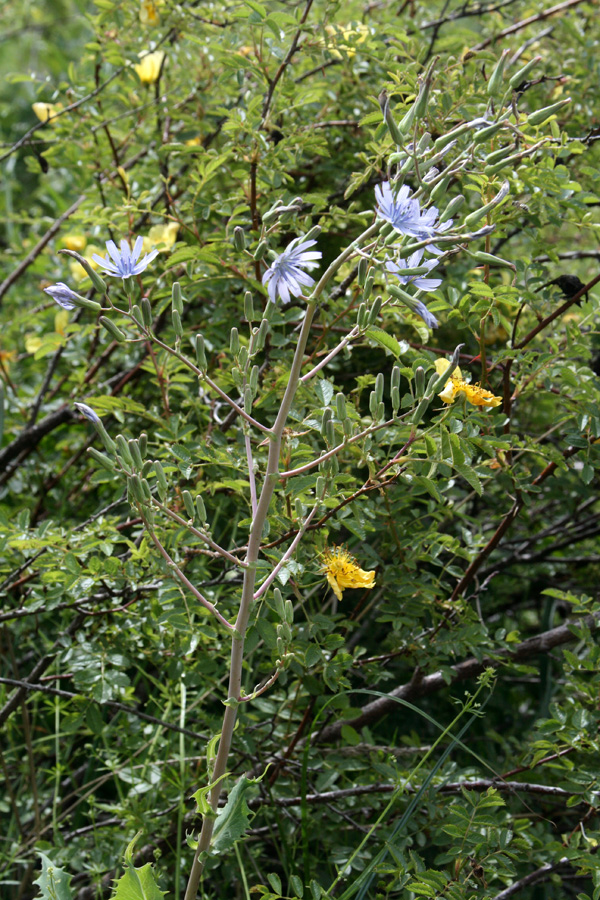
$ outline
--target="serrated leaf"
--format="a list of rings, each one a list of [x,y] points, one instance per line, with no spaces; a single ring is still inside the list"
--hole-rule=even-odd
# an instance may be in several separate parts
[[[38,850],[42,867],[39,877],[33,882],[39,886],[40,890],[39,898],[42,900],[72,900],[73,896],[70,886],[71,876],[61,868],[57,866],[43,853]]]
[[[212,849],[216,852],[222,853],[230,848],[245,832],[249,826],[249,816],[250,812],[246,800],[247,793],[253,786],[261,781],[264,776],[254,779],[250,779],[243,775],[230,792],[225,806],[218,814],[214,830]]]
[[[468,483],[479,495],[482,495],[483,489],[480,479],[476,472],[468,465],[460,465],[455,463],[454,468]]]
[[[334,391],[334,387],[332,383],[324,379],[320,379],[315,386],[315,391],[323,406],[328,406],[333,396]]]
[[[161,891],[156,883],[153,866],[149,863],[137,868],[127,862],[124,875],[115,883],[115,892],[110,900],[161,900],[167,892]]]

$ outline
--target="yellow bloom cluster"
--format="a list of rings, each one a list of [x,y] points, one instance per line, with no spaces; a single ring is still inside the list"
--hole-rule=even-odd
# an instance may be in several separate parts
[[[375,572],[362,570],[354,559],[344,547],[335,546],[323,552],[323,563],[322,570],[326,577],[329,584],[337,598],[341,601],[344,589],[349,588],[361,588],[372,589],[375,584]]]
[[[502,399],[486,389],[477,384],[471,384],[464,381],[460,368],[456,366],[439,397],[446,403],[451,405],[462,391],[468,402],[474,405],[487,408],[496,407],[502,405]],[[446,372],[450,364],[447,359],[436,359],[435,366],[438,375]]]

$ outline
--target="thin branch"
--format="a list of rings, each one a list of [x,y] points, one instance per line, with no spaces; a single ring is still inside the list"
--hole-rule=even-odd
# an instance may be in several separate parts
[[[497,34],[486,39],[468,50],[470,55],[478,52],[495,43],[503,38],[519,31],[536,22],[542,21],[553,15],[559,14],[584,2],[584,0],[564,0],[566,1],[513,24]]]

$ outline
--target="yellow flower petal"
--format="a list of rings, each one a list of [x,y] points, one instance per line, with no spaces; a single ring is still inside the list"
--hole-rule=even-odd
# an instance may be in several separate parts
[[[133,65],[142,83],[151,84],[155,83],[158,79],[165,56],[164,52],[159,50],[149,53],[139,53],[140,63]]]
[[[80,252],[87,246],[87,239],[84,235],[78,234],[74,234],[70,235],[67,235],[61,240],[65,248],[73,251]]]
[[[32,105],[32,110],[41,122],[46,122],[53,119],[56,121],[55,116],[56,118],[58,112],[61,108],[60,104],[54,104],[43,102],[37,102]]]
[[[142,0],[139,11],[139,19],[142,25],[155,25],[160,23],[160,16],[158,10],[158,3],[154,0]]]
[[[68,311],[63,309],[57,312],[55,316],[55,331],[60,335],[64,336],[65,327],[66,327],[69,321],[69,316]]]
[[[494,395],[488,390],[483,388],[477,384],[467,384],[463,382],[461,388],[464,392],[468,402],[474,405],[490,408],[502,405],[502,399]]]
[[[439,358],[435,360],[435,367],[437,374],[441,375],[447,371],[450,365],[450,363],[447,359],[443,358]],[[457,378],[462,379],[462,374],[460,369],[458,366],[453,370],[452,376]]]
[[[375,585],[375,572],[362,570],[354,559],[344,547],[335,547],[326,550],[323,556],[323,565],[322,570],[326,576],[328,582],[338,599],[342,599],[343,590],[347,588],[361,588],[372,589]]]
[[[25,348],[27,352],[33,354],[38,350],[42,343],[41,338],[33,333],[29,333],[25,335]]]
[[[162,244],[159,248],[161,252],[166,252],[170,250],[174,244],[177,238],[177,234],[180,226],[177,222],[170,222],[163,225],[156,225],[150,228],[148,235],[143,238],[143,248],[142,252],[146,252]]]

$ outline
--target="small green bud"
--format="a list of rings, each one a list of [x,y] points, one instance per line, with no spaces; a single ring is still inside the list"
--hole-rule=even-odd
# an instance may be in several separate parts
[[[248,384],[244,390],[243,406],[244,410],[248,414],[250,414],[252,410],[253,398],[253,393],[251,388]]]
[[[280,619],[285,619],[285,612],[284,601],[280,589],[276,586],[273,591],[273,597],[275,609]]]
[[[363,290],[363,299],[366,301],[370,297],[372,290],[374,282],[374,274],[370,274],[367,278]]]
[[[392,369],[390,381],[391,389],[395,388],[399,388],[401,374],[399,366],[394,366]]]
[[[202,496],[198,494],[195,501],[197,515],[200,522],[203,526],[207,521],[207,515],[205,505]]]
[[[246,320],[250,323],[254,321],[255,314],[254,309],[252,293],[250,291],[246,291],[244,297],[244,311]]]
[[[368,311],[366,303],[362,302],[359,306],[357,313],[357,324],[360,330],[365,329],[368,325]]]
[[[248,349],[246,345],[241,345],[237,356],[238,360],[239,366],[242,370],[245,370],[248,361],[249,355]]]
[[[128,477],[127,482],[133,496],[138,503],[145,505],[146,501],[139,476],[134,474],[133,476]]]
[[[571,102],[571,98],[567,98],[532,113],[527,118],[527,123],[533,126],[537,126],[541,125],[549,118],[565,106]]]
[[[352,420],[349,418],[345,418],[342,423],[344,435],[347,438],[352,436],[353,429]]]
[[[384,377],[383,373],[379,372],[376,377],[375,392],[378,402],[381,402],[383,398],[384,386]]]
[[[507,267],[516,271],[516,268],[514,264],[497,256],[481,251],[475,251],[470,254],[472,258],[485,264],[500,267]]]
[[[329,419],[326,424],[325,429],[325,438],[328,444],[333,445],[335,444],[335,431],[333,421],[332,419]]]
[[[99,321],[105,329],[113,338],[119,342],[124,342],[126,338],[125,334],[108,318],[104,316],[100,316]]]
[[[437,183],[432,190],[430,196],[432,201],[436,203],[440,201],[440,199],[444,197],[446,193],[451,180],[450,176],[447,176]]]
[[[233,355],[237,355],[240,348],[239,335],[237,327],[232,327],[230,334],[230,350]]]
[[[320,225],[315,225],[305,234],[302,240],[304,241],[315,240],[318,238],[321,233],[322,229]]]
[[[145,460],[142,467],[141,473],[144,478],[147,478],[153,468],[153,464],[151,460]]]
[[[415,371],[415,393],[418,398],[422,397],[425,391],[425,371],[422,366],[418,366]]]
[[[390,109],[389,98],[384,88],[381,92],[378,98],[384,121],[385,121],[393,141],[398,145],[403,144],[403,138]]]
[[[142,320],[146,328],[151,328],[153,324],[153,320],[152,309],[148,298],[144,297],[141,301]]]
[[[474,132],[473,141],[476,143],[481,143],[486,141],[492,137],[504,126],[504,122],[498,122]]]
[[[158,461],[154,461],[154,470],[156,474],[157,483],[161,499],[165,500],[164,499],[168,491],[168,486],[166,478],[162,464]]]
[[[181,315],[183,312],[183,299],[179,282],[174,282],[172,286],[172,303],[173,309],[177,311]]]
[[[269,331],[269,323],[267,319],[263,318],[257,333],[254,344],[256,352],[260,350],[264,347]]]
[[[306,513],[306,507],[299,497],[295,497],[295,511],[297,519],[302,519]]]
[[[173,308],[172,315],[172,320],[173,326],[175,333],[178,338],[183,338],[183,329],[180,314]]]
[[[233,242],[235,249],[241,252],[245,250],[246,244],[246,240],[244,231],[239,225],[234,228],[233,238]]]
[[[194,346],[198,366],[201,370],[206,371],[208,367],[205,351],[205,344],[203,336],[201,334],[197,334],[195,339]]]
[[[191,494],[188,490],[182,490],[182,497],[187,514],[190,519],[194,520],[196,510]]]
[[[368,316],[368,320],[367,324],[372,325],[377,319],[381,310],[383,300],[381,296],[377,296],[373,302],[370,310]]]
[[[254,397],[257,393],[258,387],[259,369],[258,365],[254,365],[250,373],[249,382],[249,386]]]
[[[357,279],[359,286],[363,286],[366,278],[368,265],[369,264],[367,258],[361,257],[359,261],[358,266]]]
[[[338,393],[336,396],[336,410],[338,419],[342,421],[347,418],[346,400],[344,394]]]
[[[152,496],[150,488],[146,478],[140,477],[140,482],[145,502],[150,503],[152,500]]]
[[[132,310],[133,315],[135,320],[138,325],[143,326],[143,318],[141,310],[138,305],[133,305]]]
[[[528,76],[535,66],[541,61],[542,57],[540,56],[536,56],[514,74],[510,79],[509,84],[512,89],[516,89],[522,82],[526,80]]]
[[[143,467],[143,461],[138,441],[134,439],[129,439],[128,444],[130,453],[136,468],[140,471]]]
[[[115,438],[116,447],[120,455],[127,465],[132,468],[134,464],[133,458],[130,451],[128,443],[122,434],[118,434]]]
[[[284,641],[282,637],[278,636],[276,640],[277,646],[277,652],[279,657],[283,657],[286,651],[286,647]]]
[[[327,423],[331,420],[332,416],[332,411],[330,407],[326,407],[323,413],[321,427],[321,433],[325,438],[327,431]]]
[[[497,93],[502,86],[504,78],[504,65],[509,51],[504,49],[489,79],[487,87],[487,91],[489,95]]]
[[[241,387],[243,380],[243,375],[239,367],[233,366],[231,372],[232,378],[234,383],[237,387]]]
[[[379,402],[377,395],[375,391],[371,391],[369,399],[369,408],[371,415],[374,420],[377,419],[377,414]]]
[[[396,386],[392,386],[391,391],[391,399],[393,414],[396,415],[399,409],[400,405],[400,399],[399,388]]]
[[[467,228],[472,228],[482,218],[486,216],[488,212],[499,205],[506,197],[510,189],[510,185],[508,181],[504,181],[502,185],[501,189],[491,201],[480,209],[475,211],[465,218],[464,223]]]
[[[268,248],[268,244],[266,240],[261,240],[258,245],[254,253],[254,260],[262,260],[266,253]]]
[[[465,201],[464,195],[460,194],[451,200],[440,217],[440,223],[446,221],[454,216],[461,208]]]
[[[99,451],[95,448],[89,447],[87,451],[102,467],[111,472],[114,472],[115,468],[116,468],[114,460],[111,459],[104,454]]]
[[[284,614],[286,623],[291,626],[293,624],[294,616],[293,602],[289,599],[286,599],[285,604]]]
[[[147,453],[147,449],[148,437],[146,433],[142,433],[139,438],[139,447],[142,458],[145,459]]]
[[[316,483],[315,492],[317,499],[322,500],[325,495],[327,486],[326,479],[322,476],[317,476]]]
[[[500,161],[506,157],[514,149],[514,145],[507,145],[492,152],[486,155],[485,160],[486,164],[492,165]]]

